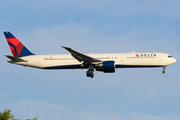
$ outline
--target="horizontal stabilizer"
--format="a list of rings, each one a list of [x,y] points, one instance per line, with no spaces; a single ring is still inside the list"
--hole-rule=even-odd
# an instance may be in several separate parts
[[[27,62],[27,61],[19,58],[8,55],[5,55],[5,56],[15,62]]]

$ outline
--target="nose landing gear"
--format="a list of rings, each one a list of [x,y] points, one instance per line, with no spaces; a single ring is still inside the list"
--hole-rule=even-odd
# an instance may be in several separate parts
[[[163,66],[163,70],[162,72],[164,75],[166,67],[167,66]]]
[[[93,78],[94,76],[94,72],[93,74],[94,70],[93,69],[89,69],[86,73],[87,77],[89,77]]]

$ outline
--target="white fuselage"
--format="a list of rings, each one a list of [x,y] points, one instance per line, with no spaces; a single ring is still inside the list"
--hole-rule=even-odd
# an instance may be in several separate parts
[[[169,55],[170,54],[153,52],[151,53],[136,53],[132,52],[134,53],[121,53],[95,54],[85,54],[85,55],[98,59],[102,61],[115,61],[115,68],[125,68],[144,67],[161,67],[170,65],[176,62],[176,59]],[[8,62],[15,64],[43,69],[81,69],[81,63],[71,56],[71,54],[62,54],[58,55],[34,55],[22,57],[20,58],[27,61],[28,62],[14,62],[10,60]]]

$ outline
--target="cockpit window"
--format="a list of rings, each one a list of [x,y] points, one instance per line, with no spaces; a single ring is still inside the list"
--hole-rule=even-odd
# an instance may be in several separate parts
[[[168,58],[172,58],[173,57],[169,55]]]

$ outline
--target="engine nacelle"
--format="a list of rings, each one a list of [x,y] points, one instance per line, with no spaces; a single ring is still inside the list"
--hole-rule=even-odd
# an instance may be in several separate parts
[[[103,71],[105,73],[110,73],[115,72],[115,62],[113,61],[104,61],[103,63],[97,64],[95,65],[96,69],[96,71]]]

